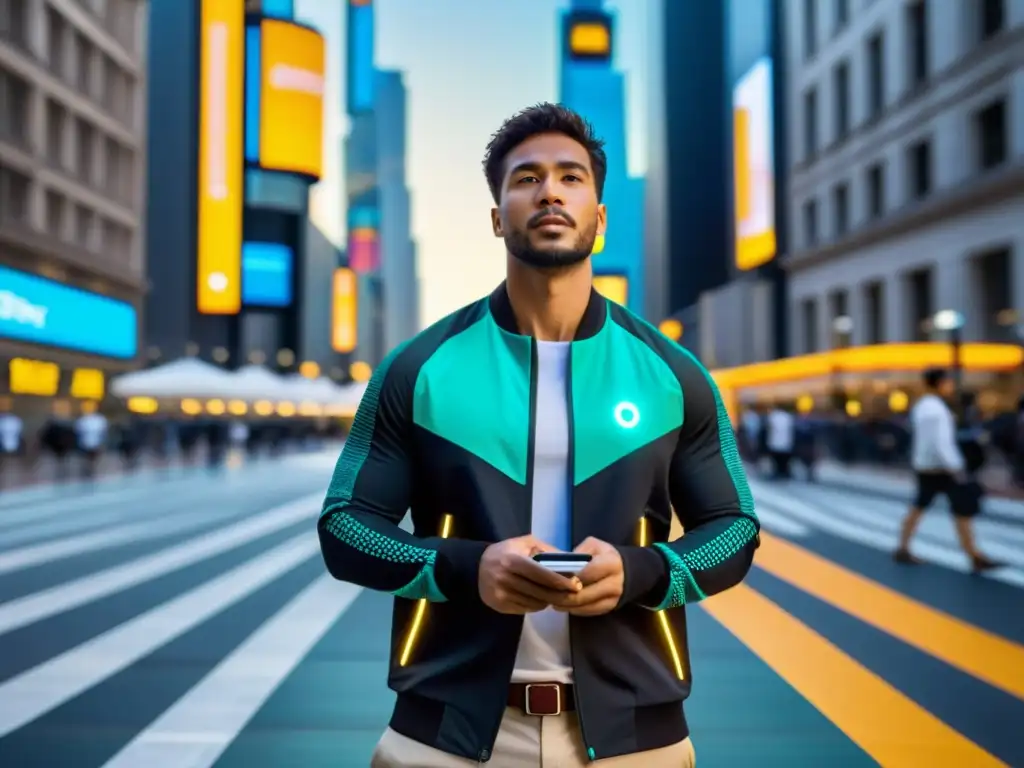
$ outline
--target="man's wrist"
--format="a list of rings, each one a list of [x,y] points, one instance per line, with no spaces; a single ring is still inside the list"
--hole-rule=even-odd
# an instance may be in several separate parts
[[[479,576],[480,562],[490,543],[463,539],[449,538],[437,540],[434,574],[438,587],[448,600],[479,599]]]
[[[668,589],[669,579],[669,570],[665,558],[656,550],[650,547],[632,546],[616,547],[623,561],[624,583],[620,605],[635,604],[646,606],[659,604]]]

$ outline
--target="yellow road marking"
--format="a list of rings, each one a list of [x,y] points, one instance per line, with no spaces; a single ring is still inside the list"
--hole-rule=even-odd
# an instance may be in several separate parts
[[[881,765],[887,768],[1007,768],[1005,764],[954,730],[817,633],[788,614],[776,604],[743,584],[702,603],[704,609],[757,655],[855,743]]]
[[[772,575],[862,621],[968,674],[1024,701],[1024,647],[917,601],[784,540],[762,533],[762,544],[756,555],[755,564]]]

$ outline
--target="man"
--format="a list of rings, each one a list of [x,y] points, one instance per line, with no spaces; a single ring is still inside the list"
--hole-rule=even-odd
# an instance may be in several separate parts
[[[774,479],[790,479],[792,475],[791,465],[795,446],[796,430],[795,418],[792,412],[793,408],[788,404],[777,404],[770,411],[767,418],[767,445],[772,464],[772,475]]]
[[[610,766],[690,766],[695,761],[681,704],[691,690],[684,606],[737,584],[750,568],[760,531],[728,417],[713,381],[697,361],[651,326],[593,291],[590,257],[596,237],[605,233],[606,211],[600,200],[607,166],[602,145],[582,118],[562,106],[541,104],[513,116],[491,139],[483,166],[496,205],[491,212],[492,232],[506,244],[507,280],[488,297],[457,311],[392,352],[370,380],[328,491],[318,529],[327,568],[336,578],[394,594],[390,687],[398,693],[394,714],[373,758],[372,766],[582,766],[596,759]],[[561,549],[592,556],[577,578],[552,573],[531,557]],[[668,544],[673,506],[687,534]],[[415,534],[398,528],[410,507]]]
[[[957,445],[955,418],[945,400],[952,395],[953,383],[944,370],[935,368],[924,372],[925,393],[913,407],[910,415],[911,427],[911,463],[915,473],[917,486],[915,498],[902,524],[898,546],[893,558],[900,564],[915,564],[919,562],[909,551],[911,540],[919,525],[924,513],[938,495],[944,495],[949,502],[961,547],[969,559],[975,572],[989,570],[1000,565],[980,554],[976,548],[971,519],[977,512],[977,498],[973,498],[968,487],[964,459]]]

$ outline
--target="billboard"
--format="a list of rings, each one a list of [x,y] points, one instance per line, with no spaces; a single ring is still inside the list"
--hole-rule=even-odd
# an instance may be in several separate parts
[[[348,50],[347,76],[348,114],[353,115],[372,110],[374,99],[374,82],[375,78],[374,55],[374,10],[370,0],[349,0],[348,13]]]
[[[243,156],[244,0],[201,0],[201,30],[198,183],[197,208],[197,311],[203,314],[238,314],[241,302],[241,260],[243,193]]]
[[[355,272],[348,268],[337,268],[333,276],[332,307],[332,348],[337,353],[349,353],[355,349],[357,341],[357,321],[358,313],[357,280]]]
[[[293,249],[285,244],[253,241],[244,243],[242,251],[242,271],[243,303],[248,306],[272,307],[277,308],[290,306],[293,299],[293,276],[294,254]]]
[[[593,287],[602,295],[608,299],[624,306],[628,306],[629,292],[629,282],[627,276],[620,274],[595,274],[593,278]]]
[[[0,337],[124,360],[134,359],[138,350],[138,319],[135,307],[129,303],[62,284],[49,279],[0,266]]]
[[[300,174],[319,180],[322,175],[323,156],[324,92],[326,49],[323,37],[316,30],[291,22],[278,19],[263,19],[260,24],[259,45],[259,106],[247,105],[248,120],[258,119],[258,165],[266,170]]]
[[[736,267],[744,271],[751,270],[771,261],[776,253],[773,135],[772,84],[772,65],[769,58],[765,57],[758,60],[742,79],[738,81],[733,92],[734,233]]]
[[[599,11],[575,11],[568,14],[565,21],[565,48],[568,60],[606,62],[611,60],[613,52],[612,47],[612,20],[609,14]]]

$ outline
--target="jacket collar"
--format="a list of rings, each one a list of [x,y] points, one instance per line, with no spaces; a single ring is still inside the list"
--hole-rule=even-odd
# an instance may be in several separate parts
[[[589,301],[577,330],[574,341],[584,340],[595,336],[603,327],[607,313],[607,303],[605,298],[592,287]],[[491,314],[497,324],[505,331],[515,334],[520,334],[507,292],[505,280],[491,294],[488,301]]]

